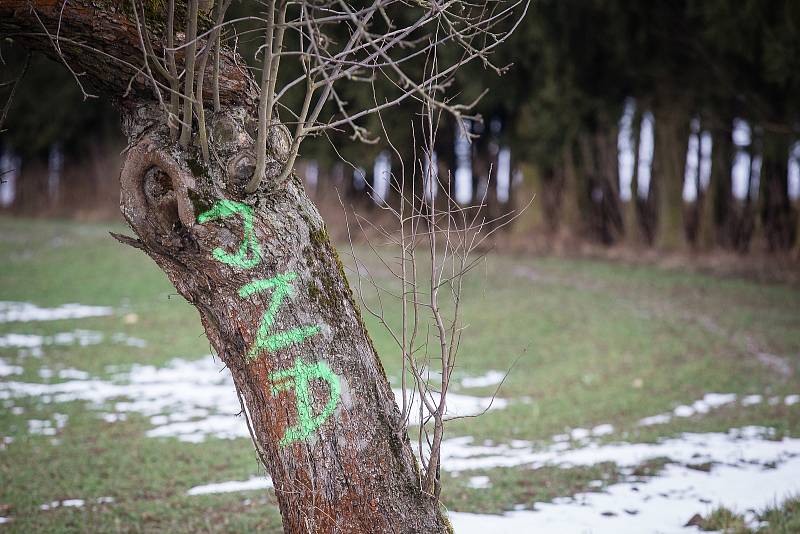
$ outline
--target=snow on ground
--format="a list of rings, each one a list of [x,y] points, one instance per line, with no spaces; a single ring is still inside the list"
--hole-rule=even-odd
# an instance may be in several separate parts
[[[54,501],[40,505],[39,509],[45,511],[63,507],[73,507],[82,508],[87,502],[83,499],[66,499],[58,501]],[[100,498],[93,499],[92,502],[98,504],[105,504],[114,503],[114,497],[98,497]]]
[[[478,476],[473,476],[468,480],[467,485],[468,487],[476,489],[483,489],[491,487],[490,477],[481,475],[476,475]]]
[[[113,314],[113,308],[105,306],[90,306],[74,303],[64,304],[54,308],[44,308],[31,303],[8,301],[0,301],[0,323],[7,322],[20,322],[43,321],[84,318],[88,317],[107,316]]]
[[[99,331],[77,329],[70,332],[63,332],[47,336],[32,334],[23,334],[11,333],[0,336],[0,348],[20,348],[19,354],[23,356],[30,355],[36,357],[42,357],[44,346],[79,346],[83,347],[100,344],[107,340],[111,343],[141,348],[146,347],[146,340],[129,336],[123,333],[115,333],[109,336]]]
[[[779,503],[800,490],[800,457],[792,457],[775,469],[749,464],[716,466],[709,473],[670,463],[662,473],[643,482],[627,481],[610,486],[603,493],[583,493],[551,503],[537,503],[534,511],[514,511],[501,515],[492,515],[451,512],[450,519],[457,534],[482,534],[489,531],[495,534],[516,534],[526,532],[617,534],[652,532],[663,533],[696,532],[696,527],[683,527],[695,513],[708,513],[720,505],[741,513]]]
[[[682,527],[696,513],[707,513],[719,505],[741,512],[773,505],[800,492],[800,439],[786,438],[774,440],[774,430],[761,427],[746,427],[723,433],[688,433],[653,444],[619,443],[600,445],[593,443],[572,450],[563,440],[540,451],[534,445],[517,442],[516,446],[487,444],[475,445],[471,437],[453,438],[443,443],[443,468],[454,471],[525,465],[533,469],[546,465],[587,466],[603,462],[613,462],[622,467],[631,467],[654,458],[667,457],[674,461],[656,476],[641,480],[631,476],[599,493],[583,493],[549,503],[538,503],[533,511],[515,511],[500,515],[452,513],[451,519],[457,534],[481,533],[489,528],[495,534],[527,532],[592,533],[687,532],[695,529]]]
[[[445,419],[453,420],[460,417],[475,416],[491,410],[506,408],[510,402],[506,399],[491,397],[482,397],[460,394],[450,391],[446,398],[446,404]],[[420,425],[419,399],[417,391],[409,391],[407,398],[410,405],[408,421],[410,425]],[[392,389],[398,404],[402,408],[402,389]],[[430,393],[435,396],[433,400],[439,402],[439,395],[435,392]],[[425,418],[430,413],[425,406]]]
[[[678,532],[694,513],[705,512],[720,504],[742,511],[778,501],[800,490],[800,439],[775,440],[771,429],[756,427],[737,428],[725,433],[687,433],[655,443],[599,443],[597,438],[614,434],[614,427],[606,423],[587,429],[569,429],[544,444],[518,440],[505,444],[489,442],[476,443],[471,436],[446,439],[442,444],[442,468],[453,473],[497,467],[586,466],[613,461],[624,469],[658,457],[669,457],[672,462],[657,476],[637,481],[631,476],[599,493],[587,493],[545,504],[537,504],[534,510],[519,510],[495,516],[460,513],[451,514],[457,533],[468,534],[489,528],[496,534],[507,532],[638,532],[647,531]],[[172,437],[197,443],[211,436],[222,438],[249,437],[244,419],[236,416],[241,410],[229,372],[211,357],[191,361],[176,359],[164,368],[135,364],[128,372],[118,372],[108,381],[68,368],[56,372],[43,369],[38,374],[47,382],[0,381],[0,396],[4,407],[19,415],[25,410],[14,403],[16,399],[34,397],[43,404],[82,400],[98,411],[98,416],[109,422],[125,419],[126,414],[137,413],[149,417],[152,427],[147,434],[152,437]],[[641,425],[653,420],[708,413],[712,409],[738,401],[735,394],[708,393],[701,400],[677,407],[671,412],[643,419]],[[508,405],[508,399],[451,394],[448,398],[449,415],[468,415]],[[188,489],[190,495],[270,488],[270,478],[256,475],[248,480],[220,482]],[[55,435],[67,422],[66,416],[56,413],[51,420],[28,420],[29,433]],[[490,477],[477,474],[468,478],[469,487],[491,488]],[[799,395],[770,398],[768,403],[792,406],[800,401]],[[748,395],[738,400],[744,406],[763,402],[761,395]],[[0,359],[0,374],[11,377],[18,371]],[[42,506],[78,506],[78,498]],[[689,467],[710,463],[710,472]],[[481,384],[488,384],[488,376],[475,378]]]
[[[712,409],[735,402],[737,397],[735,394],[730,394],[708,393],[701,399],[696,401],[690,405],[681,405],[675,408],[672,413],[665,413],[644,418],[638,422],[642,426],[649,426],[657,424],[664,424],[670,421],[673,417],[690,417],[697,414],[703,414],[707,413]],[[755,400],[758,395],[752,395],[745,398],[744,405],[755,404],[761,400]]]
[[[657,443],[613,443],[602,445],[593,442],[573,449],[568,442],[558,442],[542,448],[533,443],[520,441],[510,445],[490,443],[475,444],[473,438],[469,436],[445,439],[442,445],[442,465],[445,470],[452,472],[499,467],[513,467],[523,465],[536,468],[546,465],[558,465],[563,467],[588,466],[604,462],[613,462],[620,466],[634,466],[655,458],[667,457],[674,461],[693,465],[709,463],[731,465],[778,464],[800,454],[800,439],[788,438],[777,440],[772,438],[774,431],[761,427],[745,427],[731,430],[727,433],[683,433],[679,437],[661,440]],[[800,477],[798,477],[798,491],[800,487]]]
[[[62,382],[36,383],[12,381],[0,383],[0,399],[12,399],[31,396],[43,403],[56,403],[82,399],[103,412],[99,415],[109,422],[130,411],[149,417],[154,427],[147,434],[153,437],[175,436],[184,441],[199,442],[207,436],[226,438],[249,437],[246,424],[242,418],[235,417],[241,410],[229,372],[210,356],[196,361],[177,359],[164,368],[145,365],[133,365],[129,373],[119,373],[111,380],[84,377],[80,370],[66,369],[54,374],[59,377],[77,377]],[[40,377],[48,377],[50,373],[40,373]]]
[[[500,384],[506,378],[506,374],[507,373],[495,370],[490,370],[486,374],[476,377],[464,377],[461,381],[461,386],[465,388],[469,388],[486,387]]]
[[[192,487],[187,492],[188,495],[197,495],[257,490],[272,488],[273,484],[271,478],[264,476],[254,476],[247,480],[243,481],[229,481]]]
[[[66,414],[55,413],[53,416],[53,421],[49,420],[45,420],[31,419],[27,421],[29,434],[35,434],[53,436],[66,425],[68,418]]]
[[[746,427],[723,433],[689,433],[654,444],[617,443],[606,445],[593,444],[575,449],[565,449],[565,442],[537,451],[533,445],[521,441],[511,445],[471,445],[472,438],[454,438],[443,442],[443,466],[449,470],[478,469],[500,466],[527,465],[535,468],[544,465],[570,466],[614,462],[621,466],[634,466],[649,459],[666,456],[673,460],[657,476],[642,478],[629,474],[622,482],[609,486],[602,492],[589,492],[556,499],[551,503],[537,503],[534,510],[519,510],[497,515],[450,512],[450,518],[457,534],[482,534],[489,529],[495,534],[537,532],[616,534],[648,532],[673,533],[695,531],[694,527],[682,527],[696,513],[706,513],[721,505],[740,512],[762,508],[780,501],[800,491],[800,439],[786,438],[779,441],[771,439],[772,430],[760,427]],[[187,491],[188,495],[257,490],[273,487],[269,477],[255,476],[245,481],[229,481],[193,487]],[[482,474],[468,478],[467,487],[482,489],[491,487],[491,478]],[[709,472],[697,467],[708,462],[713,464]]]
[[[749,406],[759,404],[763,401],[762,395],[755,394],[749,395],[744,397],[741,402],[743,406]]]
[[[236,416],[241,410],[230,373],[221,364],[210,356],[197,360],[174,359],[163,368],[146,365],[133,365],[129,373],[117,373],[111,381],[91,377],[85,372],[74,369],[63,369],[55,372],[47,369],[40,369],[39,376],[44,379],[57,378],[66,380],[61,382],[39,383],[12,381],[0,383],[0,399],[10,399],[31,396],[43,403],[62,402],[81,400],[91,403],[95,408],[103,410],[100,415],[104,420],[112,422],[126,413],[135,412],[149,417],[154,427],[146,434],[151,437],[175,437],[188,442],[201,442],[208,436],[226,439],[250,437],[244,419]],[[447,397],[447,417],[477,415],[489,409],[499,409],[507,406],[508,400],[451,393]],[[22,369],[7,365],[0,358],[0,376],[21,373]],[[410,417],[411,424],[419,424],[419,412],[413,401]]]
[[[22,374],[24,370],[22,367],[13,365],[7,364],[4,360],[0,359],[0,376],[6,376],[18,374]]]

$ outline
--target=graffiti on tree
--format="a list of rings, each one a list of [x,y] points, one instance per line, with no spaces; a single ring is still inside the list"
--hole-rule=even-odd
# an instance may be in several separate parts
[[[290,282],[296,278],[297,274],[293,272],[279,274],[272,278],[252,281],[238,290],[239,297],[245,298],[256,293],[273,289],[272,295],[269,306],[263,314],[253,345],[247,355],[247,360],[254,360],[263,349],[272,352],[299,342],[317,333],[322,329],[318,325],[298,327],[285,331],[270,334],[276,314],[284,299],[292,293],[294,289]]]
[[[252,207],[239,202],[223,199],[215,203],[211,209],[197,216],[200,224],[210,221],[228,218],[241,213],[243,221],[243,240],[237,251],[232,254],[219,247],[215,248],[212,252],[213,257],[224,264],[245,269],[254,268],[261,261],[261,250],[260,245],[255,238],[253,224],[254,216]]]
[[[283,391],[294,390],[298,423],[288,427],[279,443],[281,447],[307,439],[332,415],[339,400],[341,392],[340,377],[334,373],[325,361],[307,364],[297,357],[292,367],[271,373],[268,379],[274,383],[270,390],[274,396]],[[295,289],[291,282],[297,278],[297,272],[286,272],[267,279],[254,280],[239,288],[238,295],[243,299],[265,291],[272,290],[270,302],[262,317],[252,345],[245,357],[247,361],[254,361],[262,351],[272,352],[299,343],[321,331],[321,325],[308,325],[272,333],[277,313],[286,297],[293,296]],[[212,254],[215,259],[227,265],[249,270],[259,264],[262,258],[260,245],[255,237],[253,208],[240,202],[223,199],[215,203],[211,209],[199,215],[198,223],[229,218],[237,214],[242,215],[243,241],[235,253],[230,253],[219,247],[213,249]],[[310,386],[311,381],[326,381],[329,387],[329,398],[319,415],[313,415],[313,398]]]
[[[268,376],[273,383],[272,390],[273,395],[277,395],[281,391],[287,391],[293,389],[295,393],[298,419],[298,423],[287,428],[279,444],[283,447],[297,441],[303,441],[310,437],[325,421],[334,411],[340,397],[341,392],[340,379],[330,368],[324,360],[311,364],[306,364],[298,356],[293,367],[272,373]],[[309,383],[316,380],[323,380],[327,382],[329,387],[329,398],[320,414],[313,416],[313,399]]]

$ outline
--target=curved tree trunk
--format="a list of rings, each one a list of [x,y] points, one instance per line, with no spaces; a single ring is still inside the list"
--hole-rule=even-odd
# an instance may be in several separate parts
[[[422,492],[418,468],[388,381],[369,338],[323,221],[296,177],[281,186],[266,184],[253,195],[243,195],[243,188],[252,173],[254,153],[255,86],[234,53],[226,50],[220,74],[222,111],[207,114],[215,160],[206,167],[196,146],[183,151],[171,139],[161,110],[147,93],[146,86],[128,66],[141,64],[137,30],[121,10],[112,10],[89,0],[73,0],[62,10],[59,2],[0,0],[0,33],[22,35],[21,43],[68,62],[96,89],[119,101],[125,130],[131,143],[120,177],[122,213],[139,239],[116,237],[146,252],[168,276],[180,294],[197,308],[209,340],[231,372],[248,420],[258,455],[272,477],[286,533],[446,532],[450,529],[436,499]],[[279,126],[268,149],[276,165],[286,161],[288,139]],[[57,54],[39,21],[54,35],[60,19],[60,35],[68,39]]]

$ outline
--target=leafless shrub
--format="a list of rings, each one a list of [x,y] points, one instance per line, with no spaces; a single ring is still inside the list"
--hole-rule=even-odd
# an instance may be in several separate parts
[[[422,490],[438,497],[441,491],[440,476],[441,446],[447,419],[447,402],[463,332],[467,326],[461,318],[466,276],[484,259],[487,239],[512,221],[528,207],[491,219],[485,216],[486,192],[476,205],[460,206],[451,193],[451,176],[441,177],[436,173],[433,150],[440,122],[447,114],[444,109],[422,99],[422,135],[417,157],[412,165],[406,167],[401,152],[391,141],[387,131],[382,128],[401,170],[391,176],[390,184],[401,199],[396,206],[387,202],[378,205],[390,215],[391,225],[374,224],[373,219],[355,213],[355,223],[370,252],[368,259],[356,251],[349,222],[347,226],[356,292],[364,309],[380,323],[394,342],[402,359],[400,406],[403,424],[395,431],[402,433],[408,432],[413,410],[417,411],[417,453],[423,468]],[[400,325],[392,324],[389,319],[398,307],[400,312]],[[377,265],[384,277],[372,271],[371,265]],[[434,60],[429,68],[436,69]]]
[[[358,120],[412,98],[434,111],[444,112],[459,120],[468,116],[474,103],[454,103],[447,93],[457,69],[477,59],[488,69],[501,74],[505,67],[492,65],[491,52],[518,26],[528,8],[528,0],[491,0],[475,3],[458,0],[376,0],[362,7],[340,0],[305,2],[285,0],[266,0],[263,15],[247,18],[249,23],[258,23],[256,31],[263,32],[264,45],[258,50],[262,60],[255,170],[245,188],[247,193],[255,193],[268,173],[266,146],[270,130],[280,124],[294,126],[287,157],[278,176],[270,176],[275,185],[283,183],[291,172],[303,139],[331,130],[349,130],[355,140],[374,142],[378,139]],[[231,30],[239,20],[224,20],[231,1],[223,0],[212,7],[199,5],[198,0],[189,0],[185,33],[175,33],[175,0],[168,1],[163,55],[155,53],[141,0],[132,0],[139,27],[143,57],[142,71],[149,79],[176,138],[180,127],[179,143],[186,148],[192,139],[193,119],[198,123],[196,140],[207,162],[209,156],[203,97],[207,62],[212,61],[212,89],[215,110],[219,110],[219,50],[223,43],[235,45],[237,36]],[[392,89],[390,94],[363,107],[352,106],[342,96],[340,86],[346,83],[366,84],[368,90],[379,83]],[[280,68],[289,64],[290,72],[301,73],[279,87],[278,82]],[[203,6],[213,22],[204,32],[197,31]],[[295,110],[285,102],[293,91],[301,91],[300,105]],[[435,52],[446,45],[457,49],[447,62]],[[433,58],[437,68],[425,68],[418,74],[420,61],[428,62]],[[177,70],[176,55],[184,55],[183,72]],[[169,93],[168,103],[161,93]]]

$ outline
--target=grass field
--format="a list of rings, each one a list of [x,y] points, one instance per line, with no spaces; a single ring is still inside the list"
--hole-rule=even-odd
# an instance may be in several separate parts
[[[714,495],[699,496],[693,513],[677,508],[676,530],[698,512],[707,527],[774,532],[800,532],[800,509],[796,501],[780,504],[800,488],[800,446],[800,291],[795,287],[598,261],[492,255],[469,279],[464,317],[469,326],[461,348],[457,377],[466,400],[492,396],[499,376],[511,369],[497,396],[506,403],[480,417],[451,422],[444,466],[444,505],[453,512],[495,514],[515,509],[518,516],[534,508],[569,518],[576,505],[568,497],[585,499],[599,531],[618,520],[647,521],[646,506],[639,511],[611,509],[599,500],[640,484],[643,490],[681,472],[718,481],[750,480],[773,509],[720,511]],[[280,532],[280,519],[271,489],[190,495],[190,488],[213,483],[247,480],[261,474],[253,450],[225,396],[229,385],[213,366],[196,312],[181,299],[149,258],[112,240],[106,232],[125,230],[107,225],[4,219],[0,219],[0,412],[0,525],[2,532]],[[368,326],[390,376],[397,378],[400,365],[389,337],[370,319]],[[81,318],[52,319],[68,302],[104,308]],[[741,451],[733,462],[702,452],[706,443]],[[490,516],[454,515],[456,527],[492,520]],[[208,395],[182,396],[196,381],[208,387]],[[796,485],[760,486],[759,479],[796,480]]]

